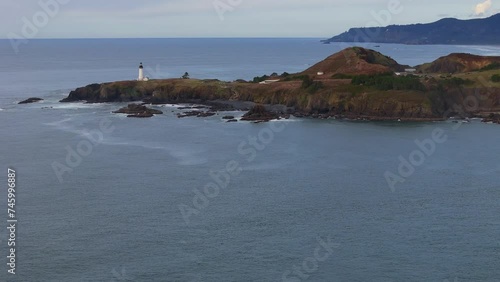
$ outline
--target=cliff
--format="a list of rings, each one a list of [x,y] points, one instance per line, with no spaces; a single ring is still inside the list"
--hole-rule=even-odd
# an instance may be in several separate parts
[[[345,32],[324,41],[325,43],[334,42],[365,42],[388,43],[413,44],[449,44],[478,45],[496,45],[500,44],[500,13],[488,18],[480,19],[462,20],[451,18],[445,18],[433,23],[423,24],[401,25],[392,25],[384,27],[356,28],[352,28]]]
[[[495,69],[471,72],[458,72],[452,76],[448,74],[445,76],[435,73],[416,76],[397,76],[393,72],[403,67],[390,58],[372,50],[356,47],[347,49],[332,56],[303,72],[295,74],[285,74],[277,78],[279,82],[264,84],[240,81],[236,82],[224,82],[217,80],[177,79],[153,80],[147,82],[125,81],[90,85],[73,90],[63,102],[87,101],[91,103],[140,101],[153,104],[172,103],[198,103],[214,106],[218,109],[227,109],[227,105],[245,105],[249,102],[271,105],[282,105],[283,110],[298,116],[328,117],[333,116],[360,119],[383,120],[432,120],[441,119],[454,115],[472,116],[495,112],[500,112],[500,82],[494,82],[489,78],[499,71]],[[461,58],[462,63],[467,66],[481,67],[484,63],[478,64],[468,61],[469,55],[452,55]],[[471,97],[478,100],[477,107],[472,108],[463,106]],[[318,75],[317,71],[323,71],[324,75]],[[496,58],[485,60],[491,62]],[[456,110],[463,107],[463,111]]]

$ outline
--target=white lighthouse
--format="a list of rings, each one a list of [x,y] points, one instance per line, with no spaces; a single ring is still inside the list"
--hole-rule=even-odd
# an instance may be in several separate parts
[[[138,81],[144,81],[144,71],[142,62],[141,61],[139,68],[139,72]]]

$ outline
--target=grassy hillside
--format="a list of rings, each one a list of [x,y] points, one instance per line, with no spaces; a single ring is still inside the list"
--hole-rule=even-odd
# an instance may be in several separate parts
[[[399,71],[403,71],[406,66],[401,65],[391,58],[376,51],[359,47],[351,47],[353,48],[348,48],[330,56],[301,73],[302,74],[315,75],[319,72],[324,72],[325,77],[330,77],[336,74],[356,75],[361,74],[373,74]]]
[[[421,73],[460,73],[476,71],[491,70],[500,69],[500,57],[492,57],[480,56],[469,54],[461,54],[456,53],[446,56],[442,57],[431,63],[424,64],[417,67],[417,70]]]

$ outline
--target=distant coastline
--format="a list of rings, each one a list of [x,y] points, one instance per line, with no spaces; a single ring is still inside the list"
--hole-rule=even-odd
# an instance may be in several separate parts
[[[447,45],[500,45],[500,13],[487,18],[481,19],[461,20],[453,18],[445,18],[433,23],[423,24],[399,25],[393,25],[382,27],[358,28],[352,28],[343,33],[323,41],[323,43],[340,42],[361,42],[384,43],[410,44],[415,45],[434,45],[438,44]]]

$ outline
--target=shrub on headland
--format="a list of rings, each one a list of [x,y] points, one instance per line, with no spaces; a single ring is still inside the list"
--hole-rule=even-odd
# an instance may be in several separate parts
[[[438,82],[441,84],[441,85],[449,87],[456,87],[464,85],[470,85],[474,83],[474,82],[468,79],[464,79],[456,77],[451,77],[453,78],[446,78]]]
[[[359,85],[372,86],[380,90],[415,90],[424,91],[425,87],[420,81],[419,77],[411,75],[403,76],[396,76],[391,73],[386,74],[368,75],[361,75],[353,76],[351,84],[355,85]]]
[[[335,79],[352,79],[353,77],[353,75],[344,74],[340,73],[336,73],[338,74],[335,74],[330,78]]]
[[[258,83],[266,80],[270,78],[269,77],[268,75],[265,75],[261,76],[260,77],[258,76],[253,78],[253,82],[256,83]]]
[[[323,86],[322,82],[316,81],[315,81],[311,78],[308,76],[304,76],[302,80],[302,84],[301,87],[302,89],[306,89],[309,93],[314,93],[318,91],[319,89],[323,88]]]
[[[480,69],[480,71],[484,71],[500,69],[500,63],[495,62],[493,63],[492,63]]]

